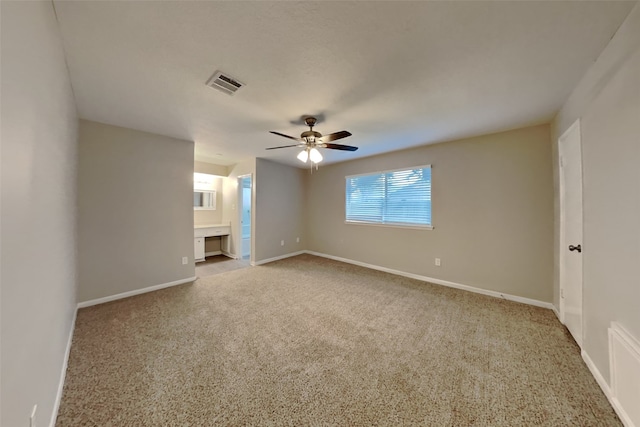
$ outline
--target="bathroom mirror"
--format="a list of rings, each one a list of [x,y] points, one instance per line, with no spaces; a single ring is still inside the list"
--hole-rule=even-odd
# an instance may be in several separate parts
[[[194,192],[194,210],[216,210],[216,190],[198,190]]]

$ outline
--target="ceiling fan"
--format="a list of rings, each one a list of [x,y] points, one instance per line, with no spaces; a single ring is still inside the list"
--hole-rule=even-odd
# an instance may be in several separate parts
[[[296,144],[266,148],[269,150],[293,147],[298,147],[303,149],[297,156],[298,159],[305,163],[309,160],[316,164],[322,161],[323,157],[318,148],[326,148],[347,151],[356,151],[358,147],[340,144],[330,143],[333,141],[348,137],[352,135],[349,131],[341,131],[323,136],[320,132],[312,130],[316,123],[316,117],[305,117],[305,123],[311,129],[302,133],[299,138],[294,137],[270,130],[270,133],[294,140],[299,142]]]

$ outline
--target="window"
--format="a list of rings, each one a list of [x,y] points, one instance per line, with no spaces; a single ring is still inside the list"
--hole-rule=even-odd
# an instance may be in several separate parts
[[[373,173],[346,177],[346,221],[352,223],[407,226],[413,226],[431,228],[431,165],[414,168]]]

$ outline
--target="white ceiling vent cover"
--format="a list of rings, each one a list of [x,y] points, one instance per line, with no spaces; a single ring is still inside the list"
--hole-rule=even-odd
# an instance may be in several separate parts
[[[209,79],[206,84],[208,86],[219,90],[230,95],[232,95],[242,87],[245,85],[240,82],[226,74],[225,74],[220,71],[216,71]]]

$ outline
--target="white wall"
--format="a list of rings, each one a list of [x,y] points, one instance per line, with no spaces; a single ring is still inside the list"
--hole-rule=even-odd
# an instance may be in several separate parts
[[[193,217],[193,142],[89,121],[81,120],[79,132],[78,208],[79,290],[78,298],[82,302],[195,277],[194,255]],[[188,257],[188,265],[182,265],[182,257]]]
[[[1,426],[28,426],[33,404],[38,404],[37,414],[38,426],[48,426],[52,419],[75,311],[76,295],[76,197],[77,115],[57,25],[51,2],[0,2],[2,46],[1,107],[2,130],[1,285]]]
[[[550,132],[548,124],[410,149],[321,167],[308,178],[308,249],[313,251],[409,273],[546,302],[552,301],[553,243],[553,189]],[[433,230],[426,230],[345,224],[345,176],[419,166],[432,164]],[[442,259],[441,267],[434,266],[435,257]]]
[[[606,381],[609,381],[609,364],[607,329],[612,321],[618,322],[640,340],[640,281],[638,271],[640,257],[640,4],[636,6],[606,48],[577,86],[557,116],[555,122],[555,138],[562,134],[577,118],[581,119],[583,167],[584,216],[583,235],[583,347]],[[556,305],[558,292],[558,281],[556,268]],[[557,208],[555,222],[559,222]],[[558,200],[558,189],[556,184],[556,200]],[[556,229],[556,242],[560,239]],[[559,257],[556,250],[556,266]]]
[[[194,210],[194,225],[203,225],[218,224],[222,223],[223,212],[223,188],[224,179],[228,174],[227,167],[220,165],[196,161],[194,163],[194,172],[214,175],[213,182],[213,188],[216,192],[216,210]],[[219,238],[217,240],[217,250],[220,250]],[[211,243],[211,239],[207,239],[207,244]],[[207,253],[210,250],[206,249]]]
[[[193,210],[194,221],[194,225],[203,225],[218,224],[222,223],[223,211],[223,198],[224,182],[225,178],[217,177],[213,177],[212,189],[216,191],[216,210]],[[197,169],[196,172],[200,172]]]

